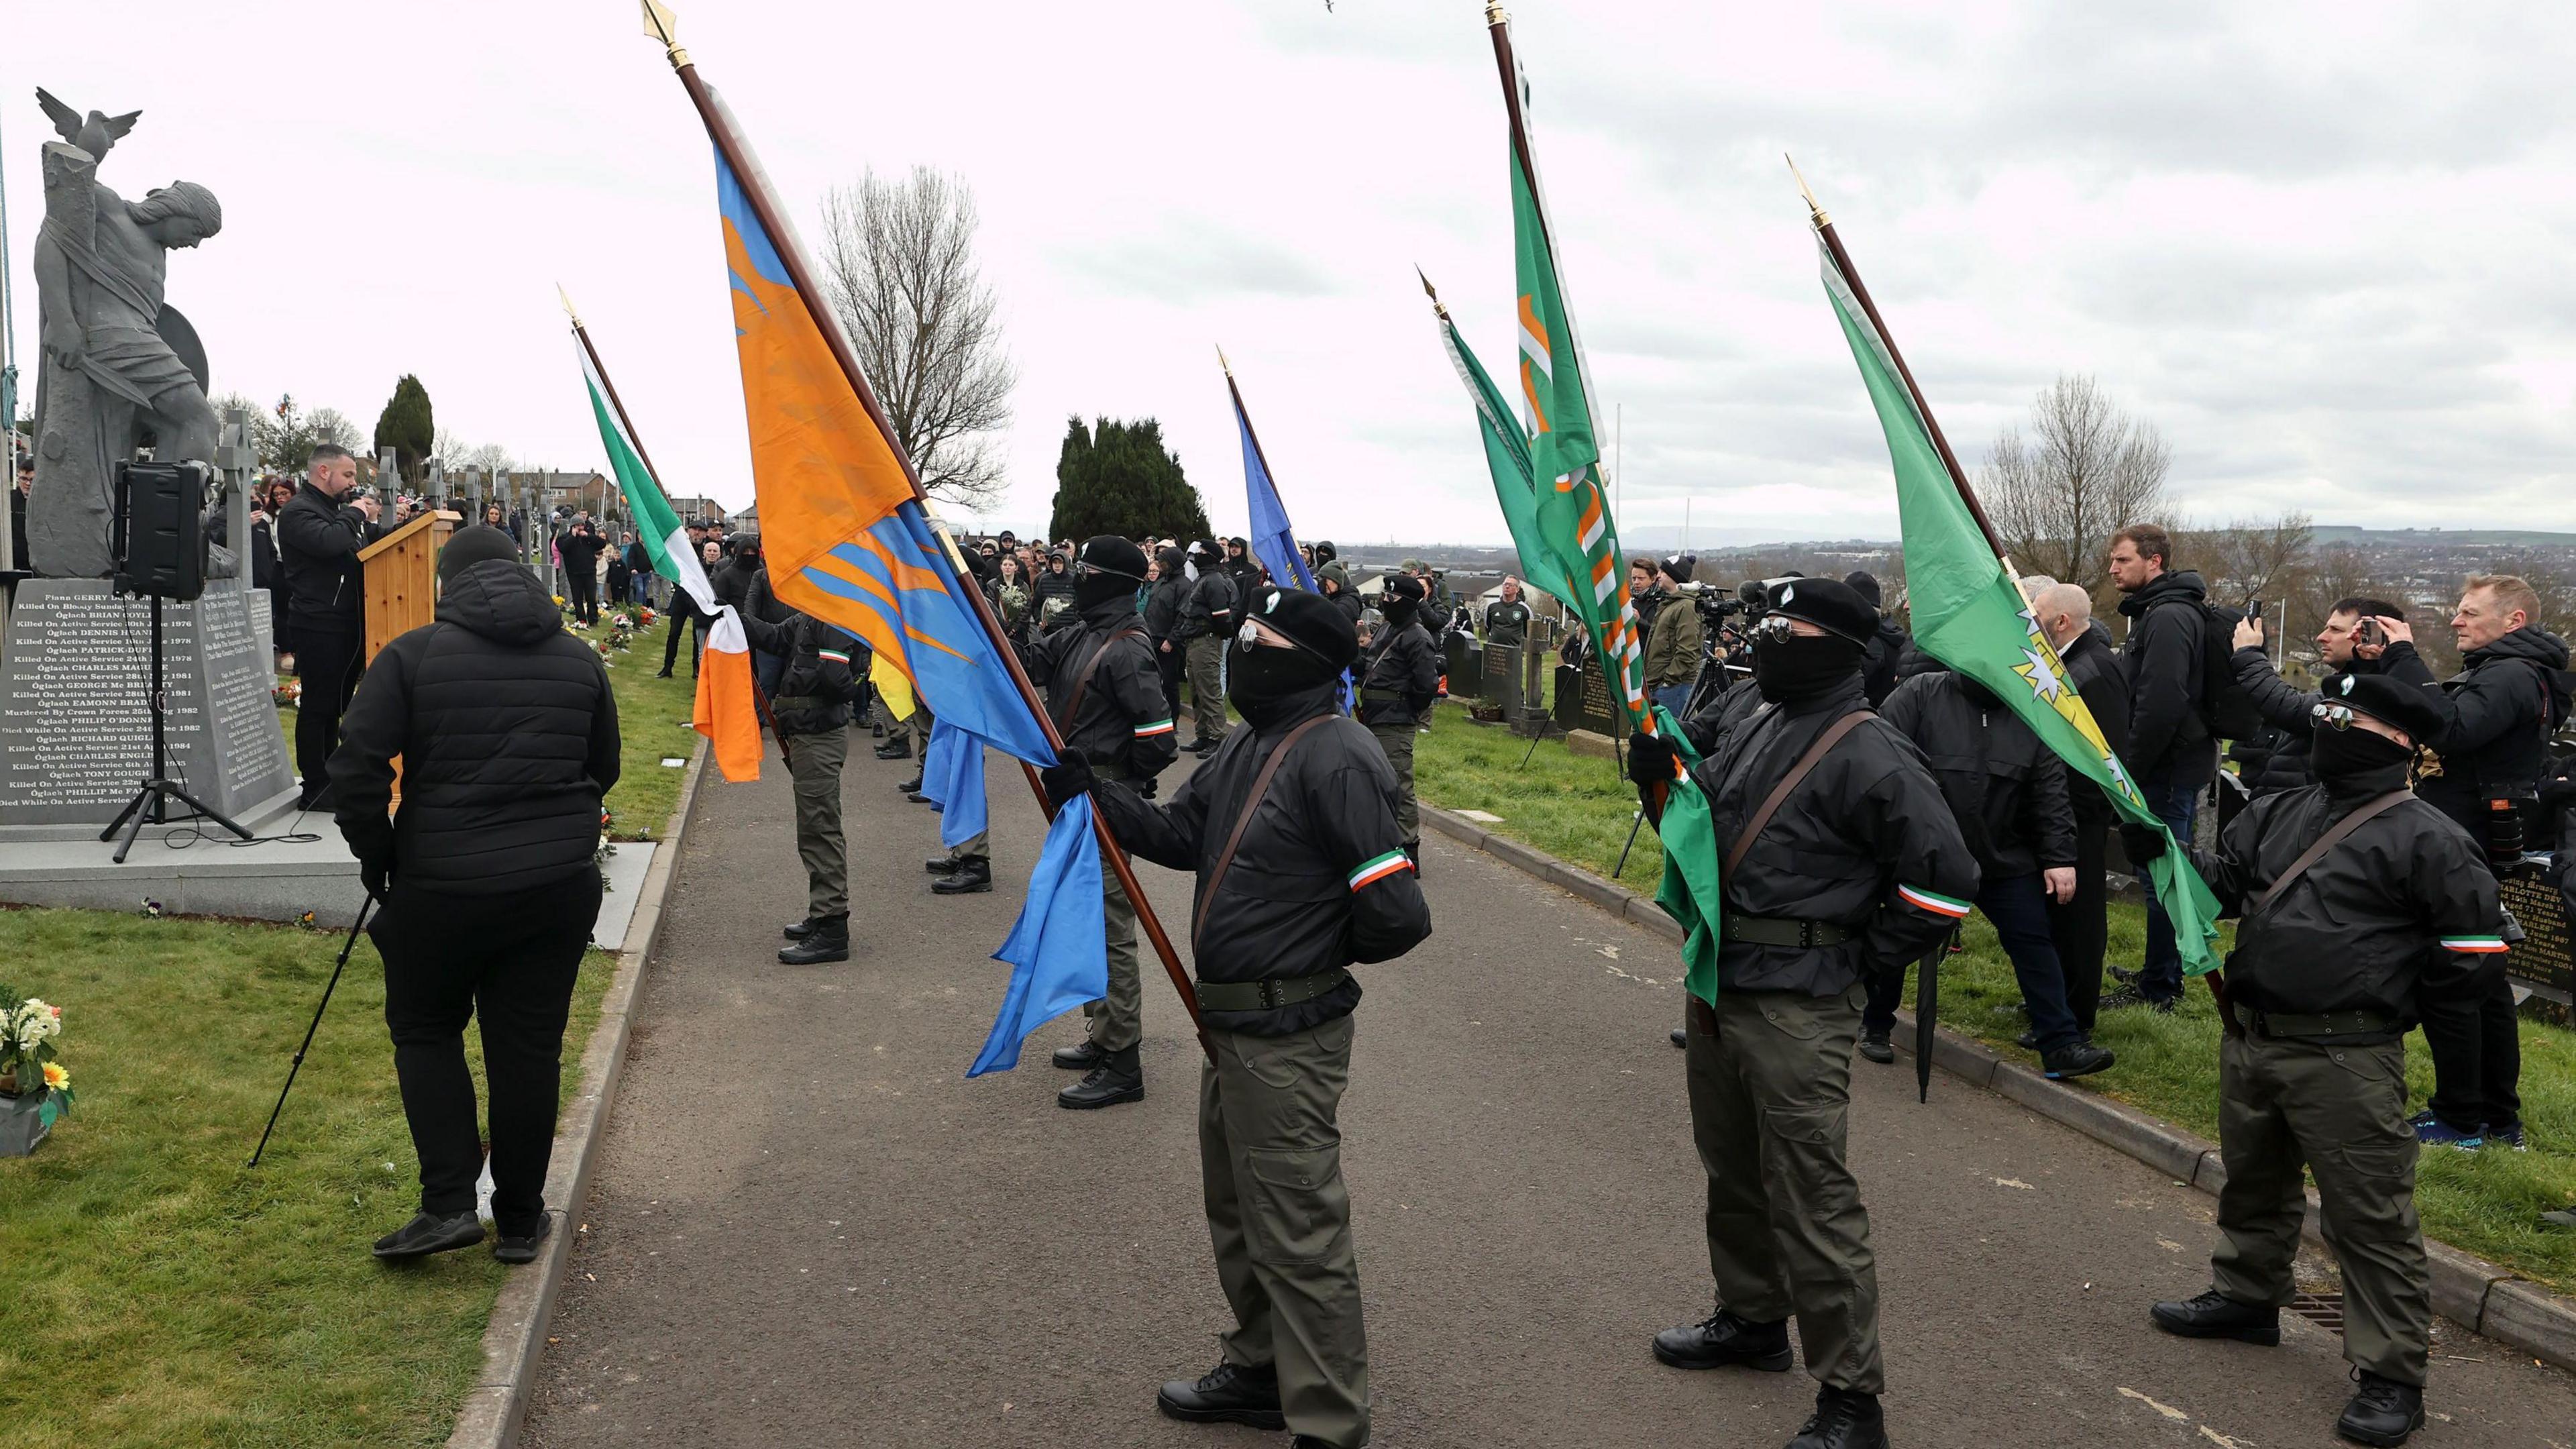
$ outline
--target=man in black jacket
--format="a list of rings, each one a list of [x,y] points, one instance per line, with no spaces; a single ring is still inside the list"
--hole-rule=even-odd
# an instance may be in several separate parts
[[[2124,595],[2118,609],[2131,623],[2123,654],[2132,694],[2125,761],[2146,804],[2182,839],[2190,839],[2199,794],[2216,776],[2215,741],[2205,720],[2205,587],[2198,573],[2170,571],[2171,536],[2154,524],[2133,524],[2115,533],[2108,561],[2111,578]],[[2126,989],[2105,1000],[2104,1005],[2142,1004],[2162,1013],[2173,1010],[2181,991],[2181,958],[2172,923],[2149,890],[2147,940],[2143,964]]]
[[[1401,957],[1431,933],[1430,915],[1395,825],[1393,772],[1360,726],[1334,714],[1338,679],[1358,653],[1348,621],[1322,597],[1290,589],[1263,593],[1228,658],[1232,687],[1246,724],[1163,805],[1148,804],[1122,783],[1098,787],[1094,800],[1134,855],[1197,876],[1194,941],[1199,1001],[1214,1059],[1202,1072],[1200,1127],[1204,1196],[1220,1282],[1237,1322],[1207,1376],[1163,1384],[1157,1406],[1171,1418],[1294,1430],[1300,1444],[1350,1449],[1369,1440],[1369,1395],[1361,1301],[1339,1153],[1338,1105],[1348,1080],[1358,986],[1348,967]],[[1049,796],[1060,803],[1094,786],[1085,754],[1045,772]]]
[[[1157,670],[1167,701],[1167,712],[1177,719],[1181,680],[1186,660],[1186,641],[1179,637],[1182,608],[1190,583],[1185,573],[1185,556],[1179,547],[1167,545],[1156,550],[1157,573],[1142,611],[1143,624],[1156,655]]]
[[[1031,680],[1047,690],[1048,707],[1070,751],[1080,753],[1097,779],[1149,783],[1176,758],[1177,737],[1153,647],[1137,611],[1137,593],[1144,583],[1145,559],[1141,549],[1126,539],[1102,535],[1085,542],[1075,566],[1078,620],[1032,642],[1026,663]],[[1059,1105],[1084,1110],[1143,1099],[1140,1053],[1142,995],[1136,939],[1136,914],[1113,870],[1102,870],[1108,963],[1106,996],[1085,1006],[1088,1025],[1084,1042],[1052,1053],[1054,1066],[1087,1073],[1081,1081],[1059,1093]]]
[[[2380,664],[2388,676],[2421,689],[2434,704],[2439,722],[2419,737],[2438,755],[2438,767],[2421,772],[2416,793],[2470,833],[2498,874],[2518,861],[2525,848],[2548,848],[2533,806],[2537,785],[2546,770],[2548,738],[2569,716],[2568,645],[2538,623],[2539,598],[2528,582],[2514,575],[2469,577],[2451,624],[2465,666],[2461,674],[2436,686],[2402,618],[2374,620],[2388,642]],[[2425,1016],[2425,1033],[2438,1078],[2434,1099],[2415,1122],[2421,1140],[2474,1148],[2484,1138],[2519,1150],[2524,1146],[2518,1089],[2520,1052],[2510,984],[2501,957],[2487,964],[2474,1003],[2452,1003]]]
[[[357,858],[368,895],[383,902],[369,929],[385,965],[385,1010],[404,1107],[420,1161],[421,1207],[415,1219],[374,1245],[379,1258],[408,1258],[480,1243],[475,1184],[485,1156],[461,1036],[469,1017],[479,1016],[491,1099],[489,1129],[499,1260],[529,1263],[550,1229],[542,1194],[556,1122],[562,1041],[574,983],[602,898],[595,858],[605,795],[620,777],[620,736],[614,696],[597,655],[562,630],[560,613],[504,533],[480,526],[459,531],[442,549],[437,621],[391,640],[365,672],[329,765],[336,822]],[[397,756],[401,764],[401,810],[388,821]]]
[[[1418,616],[1428,594],[1423,581],[1411,575],[1394,574],[1387,577],[1379,606],[1386,624],[1364,653],[1358,671],[1357,716],[1380,746],[1397,778],[1397,821],[1417,873],[1420,868],[1420,829],[1414,777],[1414,752],[1419,718],[1432,707],[1439,679],[1439,655]]]
[[[1206,542],[1193,543],[1187,560],[1196,573],[1180,605],[1177,637],[1183,644],[1192,696],[1194,739],[1188,751],[1201,756],[1215,752],[1227,734],[1223,676],[1227,646],[1236,626],[1239,600],[1232,576],[1223,570],[1217,550]]]
[[[2086,1041],[2066,1001],[2064,975],[2049,926],[2047,904],[2071,902],[2076,887],[2074,821],[2064,763],[1981,683],[1945,669],[1908,680],[1889,697],[1881,716],[1922,750],[1978,866],[1982,885],[1973,901],[1991,923],[2012,965],[2032,1025],[2021,1043],[2040,1055],[2044,1074],[2057,1080],[2104,1071],[2114,1064],[2113,1054]],[[1891,1063],[1894,1057],[1889,1037],[1905,978],[1904,963],[1895,963],[1873,977],[1862,1023],[1861,1053],[1874,1062]]]
[[[2075,823],[2075,890],[2070,900],[2049,904],[2051,935],[2063,969],[2067,1004],[2078,1030],[2089,1038],[2096,1024],[2107,949],[2107,841],[2117,813],[2101,787],[2070,764],[2063,766]],[[2124,756],[2131,703],[2125,668],[2106,629],[2092,617],[2089,595],[2079,585],[2044,582],[2031,597],[2032,607],[2083,701],[2115,756]]]
[[[304,809],[314,808],[329,787],[329,762],[340,741],[340,718],[358,681],[364,638],[364,579],[358,552],[377,537],[378,501],[371,495],[357,492],[357,471],[354,456],[333,444],[315,448],[305,482],[276,518],[282,581],[288,595],[288,617],[301,687],[295,745]]]
[[[1851,1054],[1858,1035],[1868,972],[1920,958],[1946,938],[1979,889],[1977,867],[1919,749],[1868,710],[1859,668],[1878,616],[1849,586],[1825,578],[1776,583],[1754,640],[1753,682],[1769,705],[1723,733],[1692,773],[1708,802],[1718,849],[1729,852],[1771,794],[1830,729],[1844,731],[1747,843],[1739,867],[1725,872],[1713,1008],[1699,991],[1688,997],[1687,1077],[1694,1135],[1708,1182],[1705,1232],[1719,1303],[1711,1317],[1657,1334],[1654,1354],[1674,1368],[1750,1367],[1781,1372],[1793,1362],[1786,1320],[1795,1314],[1808,1372],[1821,1383],[1816,1410],[1791,1449],[1883,1449],[1887,1442],[1878,1397],[1884,1381],[1877,1327],[1877,1289],[1867,1213],[1845,1158]],[[1675,755],[1668,741],[1639,732],[1631,738],[1630,771],[1641,786],[1670,779]]]
[[[606,543],[585,512],[577,513],[555,543],[564,576],[568,606],[577,620],[585,627],[595,626],[598,621],[597,564]]]
[[[2315,1175],[2323,1234],[2342,1268],[2345,1353],[2360,1383],[2336,1427],[2341,1436],[2368,1445],[2400,1445],[2421,1422],[2431,1328],[2428,1262],[2413,1198],[2417,1144],[2405,1117],[2405,1033],[2440,1004],[2475,999],[2487,963],[2504,953],[2497,889],[2467,831],[2406,790],[2416,742],[2444,727],[2429,694],[2385,676],[2342,675],[2326,680],[2311,749],[2319,784],[2255,800],[2227,828],[2216,851],[2193,859],[2226,913],[2242,917],[2226,972],[2229,1018],[2221,1045],[2220,1143],[2227,1174],[2219,1197],[2212,1288],[2192,1300],[2155,1304],[2152,1319],[2168,1333],[2278,1344],[2278,1309],[2291,1301],[2305,1202],[2303,1168]],[[2124,843],[2142,862],[2164,849],[2162,837],[2142,826],[2123,826]],[[2352,830],[2295,876],[2292,868],[2335,827]]]
[[[798,853],[809,877],[806,918],[782,929],[790,944],[777,952],[781,964],[802,965],[845,961],[849,958],[847,849],[842,822],[842,775],[849,749],[850,703],[861,691],[852,663],[857,644],[846,632],[789,608],[779,623],[745,612],[738,613],[751,646],[784,660],[771,707],[779,744],[793,779]]]
[[[1875,577],[1865,571],[1855,571],[1846,575],[1844,582],[1872,607],[1881,610],[1879,622],[1865,653],[1863,672],[1865,692],[1872,708],[1880,707],[1899,684],[1898,667],[1910,638],[1882,605],[1881,586]]]
[[[2320,696],[2291,687],[2273,667],[2266,647],[2266,627],[2261,621],[2249,619],[2237,624],[2233,636],[2232,669],[2266,723],[2283,736],[2255,771],[2239,771],[2249,793],[2257,798],[2315,782],[2309,759],[2313,709]],[[2321,663],[2329,672],[2381,673],[2380,648],[2359,648],[2367,643],[2362,622],[2381,617],[2404,618],[2404,608],[2374,598],[2354,597],[2337,601],[2315,637]]]

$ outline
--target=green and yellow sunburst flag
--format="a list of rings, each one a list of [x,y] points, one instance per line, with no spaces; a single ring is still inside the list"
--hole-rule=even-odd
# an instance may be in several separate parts
[[[1928,655],[1991,690],[2063,760],[2102,789],[2123,820],[2171,833],[2145,802],[2070,679],[1939,429],[1859,278],[1830,219],[1809,195],[1811,218],[1819,242],[1823,283],[1861,373],[1889,447],[1899,504],[1913,639]],[[2150,868],[2156,895],[2172,921],[2188,974],[2214,970],[2218,903],[2179,849],[2168,849]]]

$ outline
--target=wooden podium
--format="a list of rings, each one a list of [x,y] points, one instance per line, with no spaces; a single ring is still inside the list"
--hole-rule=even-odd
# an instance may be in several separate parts
[[[371,662],[385,645],[403,633],[433,622],[438,595],[436,569],[438,553],[461,519],[455,512],[431,511],[418,516],[358,552],[364,571],[366,636],[362,664]]]

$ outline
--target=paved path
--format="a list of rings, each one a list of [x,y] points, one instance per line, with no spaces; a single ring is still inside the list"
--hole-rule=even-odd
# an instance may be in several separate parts
[[[1046,1050],[1076,1038],[1073,1022],[1041,1029],[1018,1072],[965,1082],[1006,976],[985,954],[1005,935],[1040,829],[1016,770],[991,778],[1000,889],[949,901],[926,891],[933,821],[891,789],[903,776],[860,751],[846,779],[863,952],[846,966],[779,968],[777,926],[802,906],[785,775],[700,791],[590,1202],[529,1418],[528,1442],[551,1449],[580,1445],[1246,1446],[1285,1437],[1169,1423],[1151,1409],[1156,1382],[1205,1370],[1224,1319],[1199,1212],[1194,1120],[1197,1049],[1167,984],[1147,982],[1146,1102],[1079,1115],[1055,1108]],[[1344,1149],[1368,1312],[1380,1445],[1781,1445],[1807,1411],[1814,1385],[1801,1374],[1689,1374],[1661,1368],[1646,1351],[1653,1330],[1705,1314],[1711,1297],[1678,1054],[1664,1040],[1681,1009],[1672,950],[1654,938],[1436,835],[1425,839],[1437,935],[1404,961],[1366,969]],[[1900,1446],[2322,1446],[2348,1389],[2336,1339],[2301,1320],[2276,1351],[2168,1340],[2146,1326],[2146,1303],[2205,1287],[2211,1199],[1994,1096],[1937,1076],[1930,1107],[1914,1104],[1910,1068],[1858,1066],[1852,1143],[1880,1254],[1892,1432]],[[2576,1381],[2452,1328],[2437,1340],[2429,1445],[2576,1446]],[[1167,923],[1187,924],[1181,878],[1143,867]]]

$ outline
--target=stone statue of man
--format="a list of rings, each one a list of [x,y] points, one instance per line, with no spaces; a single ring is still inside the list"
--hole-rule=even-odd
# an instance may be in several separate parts
[[[179,181],[130,203],[96,180],[97,160],[68,141],[44,146],[46,218],[34,250],[42,344],[36,415],[38,474],[28,509],[31,561],[40,575],[95,578],[113,572],[110,542],[114,464],[133,457],[147,427],[160,460],[211,460],[217,444],[218,424],[200,375],[204,359],[183,357],[173,339],[195,350],[194,331],[163,301],[168,251],[194,247],[221,229],[221,206],[205,186]]]

